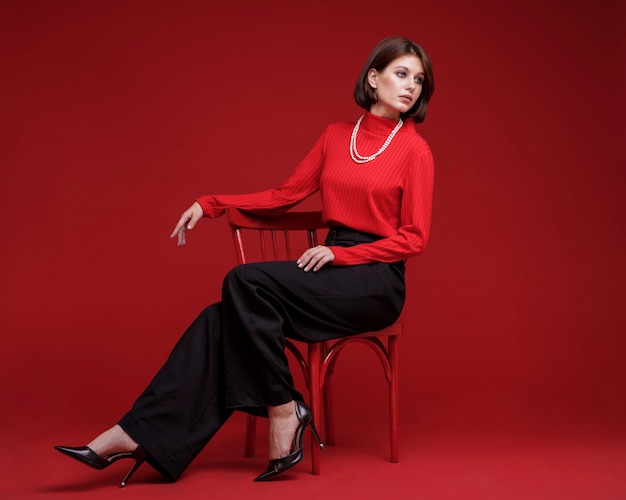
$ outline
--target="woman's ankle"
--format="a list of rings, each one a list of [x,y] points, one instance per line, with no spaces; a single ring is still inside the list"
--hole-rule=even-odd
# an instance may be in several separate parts
[[[269,425],[268,433],[269,447],[269,456],[270,460],[284,457],[290,453],[293,440],[299,421],[295,412],[295,402],[292,401],[283,405],[272,407],[268,407]]]
[[[293,400],[289,402],[281,405],[268,407],[268,416],[270,419],[279,418],[277,419],[284,418],[288,418],[295,413],[295,402]]]
[[[117,424],[116,425],[105,431],[98,436],[87,445],[90,448],[96,453],[102,456],[107,456],[114,453],[128,452],[133,451],[137,448],[138,444]]]

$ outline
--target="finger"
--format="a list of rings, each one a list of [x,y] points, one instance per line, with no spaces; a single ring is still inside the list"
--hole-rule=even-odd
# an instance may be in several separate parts
[[[189,220],[187,225],[187,229],[192,229],[201,218],[203,217],[204,213],[202,208],[196,200],[186,212]]]
[[[317,261],[313,266],[313,271],[315,272],[321,269],[325,265],[333,262],[335,258],[334,254],[330,248],[322,246],[320,252],[316,255]]]
[[[314,270],[320,261],[324,258],[324,251],[316,248],[312,253],[311,251],[310,259],[306,262],[304,267],[304,271],[307,272],[312,269]]]
[[[314,273],[330,262],[334,261],[334,254],[327,249],[325,249],[325,251],[321,254],[319,259],[315,265],[314,265],[313,269]]]
[[[183,229],[187,220],[187,219],[184,214],[179,220],[172,233],[169,238],[172,238],[177,235],[178,235],[181,230],[182,229]]]
[[[186,229],[190,229],[189,230],[193,229],[198,221],[201,217],[201,215],[193,214],[187,224]]]
[[[296,263],[299,268],[305,267],[304,266],[307,261],[308,263],[309,258],[308,257],[308,250],[307,250],[297,259]]]
[[[322,248],[325,248],[323,247],[318,245],[317,247],[310,248],[305,251],[296,262],[299,264],[301,264],[305,265],[312,257],[314,255]]]
[[[183,227],[178,234],[178,240],[177,245],[180,246],[184,246],[186,243],[186,231],[184,227]]]
[[[315,265],[312,270],[315,272],[316,272],[321,269],[324,265],[328,263],[330,260],[329,256],[325,255],[315,264]]]
[[[296,261],[299,268],[303,268],[309,264],[315,253],[316,247],[315,248],[311,248],[305,251],[297,261]]]
[[[178,233],[180,230],[179,224],[177,224],[172,232],[170,236],[170,238],[174,238]]]

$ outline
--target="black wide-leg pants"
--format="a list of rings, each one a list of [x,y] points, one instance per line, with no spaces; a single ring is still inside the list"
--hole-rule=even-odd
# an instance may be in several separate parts
[[[302,397],[295,388],[284,349],[286,338],[310,342],[317,342],[383,328],[393,323],[401,312],[405,295],[403,263],[378,263],[354,266],[325,266],[317,272],[304,272],[292,260],[240,265],[230,271],[223,282],[222,301],[205,308],[179,340],[165,363],[119,424],[136,441],[147,450],[149,463],[167,477],[175,481],[236,409],[263,416],[268,406],[277,406]],[[347,229],[332,229],[325,244],[347,246],[372,241],[377,238]]]

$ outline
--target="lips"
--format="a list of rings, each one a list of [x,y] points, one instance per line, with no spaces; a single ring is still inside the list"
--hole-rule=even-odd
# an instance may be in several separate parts
[[[412,101],[412,96],[408,95],[404,95],[400,96],[400,98],[407,103],[413,102]]]

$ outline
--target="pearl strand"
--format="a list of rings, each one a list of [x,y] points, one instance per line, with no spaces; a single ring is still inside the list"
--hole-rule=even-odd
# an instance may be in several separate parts
[[[373,160],[381,154],[388,146],[400,128],[402,127],[403,121],[401,118],[398,123],[379,150],[375,153],[369,156],[364,157],[359,154],[356,147],[356,138],[361,122],[365,115],[362,115],[358,120],[352,132],[350,143],[350,155],[354,162],[359,163],[365,163]]]

